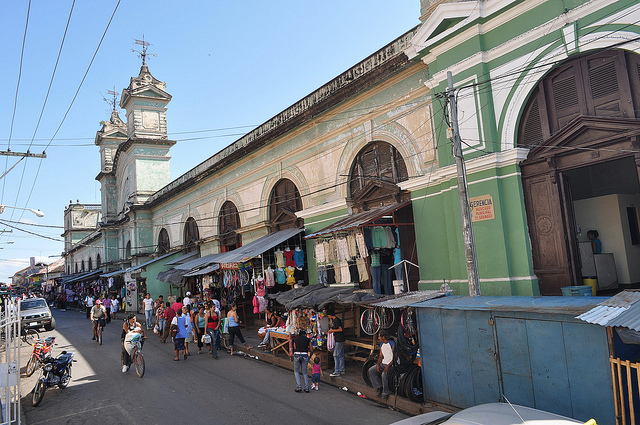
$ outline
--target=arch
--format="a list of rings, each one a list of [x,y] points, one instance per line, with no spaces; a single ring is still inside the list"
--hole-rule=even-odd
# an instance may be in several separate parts
[[[185,252],[191,252],[197,250],[197,244],[200,238],[198,226],[196,220],[192,217],[188,217],[185,223],[183,241],[184,239],[184,248]]]
[[[89,257],[88,262],[88,271],[92,271],[93,270],[92,259],[93,258]]]
[[[84,260],[81,260],[81,271],[84,272],[85,270],[85,264]]]
[[[99,269],[100,269],[102,265],[101,262],[101,257],[99,253],[98,253],[96,257],[96,268]]]
[[[400,202],[401,192],[397,184],[408,179],[408,172],[405,162],[400,153],[392,144],[384,141],[373,141],[360,149],[353,160],[348,173],[349,177],[348,186],[349,195],[355,205],[362,209],[369,209]]]
[[[509,102],[503,107],[499,109],[503,111],[499,119],[503,129],[500,131],[501,149],[504,151],[515,147],[520,125],[520,118],[525,110],[525,106],[539,82],[553,69],[560,59],[568,57],[564,45],[559,45],[540,54],[537,60],[532,60],[526,70],[522,72],[519,78],[513,85],[512,91],[506,98]],[[610,32],[595,32],[579,38],[577,43],[583,48],[577,54],[583,54],[608,48],[614,45],[620,45],[620,49],[631,52],[640,51],[640,44],[635,33],[621,31],[612,35]],[[622,44],[621,40],[628,40],[628,43]]]
[[[300,227],[302,221],[294,214],[298,211],[302,210],[303,206],[301,197],[298,189],[294,182],[285,178],[281,178],[274,186],[269,197],[268,208],[269,219],[272,227],[276,230],[281,230],[293,227]]]
[[[170,238],[168,232],[166,228],[162,228],[159,233],[158,238],[158,246],[157,248],[158,254],[163,254],[169,252],[171,247],[170,244]]]
[[[125,259],[130,259],[131,257],[131,242],[130,240],[126,243],[125,250]]]
[[[242,246],[241,234],[237,232],[241,226],[240,217],[236,205],[230,201],[225,201],[220,209],[218,220],[218,224],[221,252],[227,252]]]
[[[75,273],[78,273],[79,271],[79,264],[77,263],[75,263]]]

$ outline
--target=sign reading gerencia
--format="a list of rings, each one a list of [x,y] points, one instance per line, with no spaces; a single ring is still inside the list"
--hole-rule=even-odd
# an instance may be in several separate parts
[[[483,195],[481,196],[473,197],[469,199],[470,203],[472,222],[491,220],[495,218],[495,214],[494,210],[493,199],[491,195]]]

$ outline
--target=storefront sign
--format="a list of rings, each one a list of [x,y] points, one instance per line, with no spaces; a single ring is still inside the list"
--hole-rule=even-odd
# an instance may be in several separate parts
[[[495,218],[495,214],[494,210],[493,199],[491,195],[481,195],[483,196],[473,197],[469,199],[470,203],[472,222],[491,220]]]

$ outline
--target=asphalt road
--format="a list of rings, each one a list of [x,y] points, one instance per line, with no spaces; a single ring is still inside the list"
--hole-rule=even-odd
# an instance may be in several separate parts
[[[106,326],[102,346],[91,340],[91,325],[83,312],[52,310],[58,324],[54,331],[41,333],[43,337],[54,335],[57,339],[54,356],[63,350],[74,351],[77,362],[73,364],[72,381],[64,391],[54,387],[48,390],[40,406],[32,407],[29,391],[33,388],[38,372],[29,378],[23,377],[21,381],[23,420],[27,425],[48,424],[167,424],[171,423],[214,424],[389,424],[407,417],[403,414],[322,383],[319,391],[294,393],[295,381],[292,372],[249,357],[232,356],[220,351],[219,361],[206,354],[197,355],[197,346],[190,349],[192,355],[186,360],[174,361],[173,343],[162,344],[150,330],[143,351],[146,364],[146,374],[139,379],[133,370],[122,374],[120,363],[120,347],[121,319]],[[30,353],[30,346],[22,347],[21,366],[23,372]]]

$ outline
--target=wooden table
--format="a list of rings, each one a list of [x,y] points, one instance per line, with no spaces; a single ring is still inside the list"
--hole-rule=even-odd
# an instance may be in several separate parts
[[[284,332],[276,331],[270,328],[269,333],[270,338],[271,352],[275,355],[277,355],[279,350],[283,351],[291,359],[290,353],[289,346],[290,337],[288,333]]]
[[[350,339],[345,340],[345,358],[347,358],[364,362],[368,360],[372,356],[376,350],[376,345],[371,341],[356,340]],[[347,352],[346,347],[352,347],[351,351]]]

